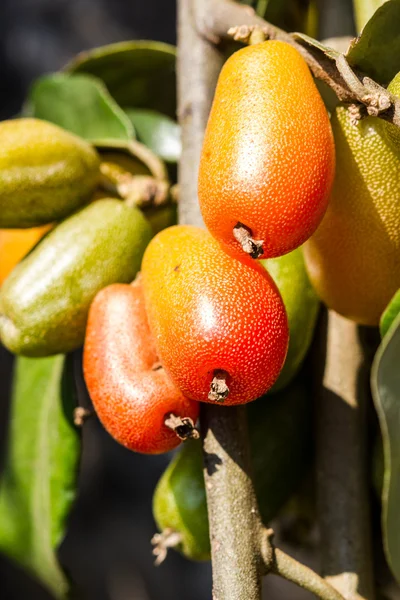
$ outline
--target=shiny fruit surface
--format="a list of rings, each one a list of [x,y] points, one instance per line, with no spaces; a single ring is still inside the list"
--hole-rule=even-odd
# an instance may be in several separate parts
[[[337,152],[337,163],[336,176],[328,210],[319,228],[304,247],[307,270],[315,290],[326,305],[342,315],[364,325],[378,325],[381,314],[400,285],[400,147],[390,142],[386,134],[384,125],[380,119],[372,117],[364,118],[356,127],[352,124],[346,106],[339,106],[332,117],[332,124]]]
[[[148,325],[140,281],[136,280],[133,284],[115,284],[107,287],[98,293],[90,308],[84,348],[84,375],[88,390],[97,414],[105,428],[118,442],[133,451],[150,454],[156,454],[168,451],[179,445],[180,440],[176,433],[167,427],[164,422],[170,413],[183,417],[190,417],[195,423],[199,410],[199,404],[184,397],[174,385],[164,370],[158,364],[158,357]]]
[[[0,228],[28,228],[62,219],[77,209],[88,201],[99,180],[100,174],[99,170],[100,162],[98,154],[88,142],[53,124],[37,119],[23,118],[0,122]]]
[[[326,210],[335,167],[334,142],[327,112],[306,63],[296,49],[281,41],[268,41],[241,49],[230,57],[221,71],[204,139],[199,172],[199,201],[205,223],[210,232],[233,253],[241,255],[243,251],[232,230],[239,222],[250,230],[252,238],[262,241],[263,253],[260,258],[268,258],[282,255],[301,245],[316,229]]]
[[[162,230],[147,247],[142,264],[143,286],[148,317],[161,362],[184,395],[199,401],[215,401],[208,397],[211,384],[216,372],[225,372],[229,394],[224,400],[224,405],[243,404],[253,400],[265,393],[275,382],[284,363],[288,344],[288,327],[285,309],[277,287],[265,269],[250,258],[239,260],[225,253],[215,239],[206,231],[197,227],[181,225]]]
[[[56,226],[12,272],[2,285],[0,292],[0,340],[11,352],[28,356],[45,356],[72,351],[83,344],[89,307],[97,292],[111,283],[127,283],[133,280],[139,269],[144,250],[152,235],[151,227],[139,209],[129,207],[116,199],[104,199],[91,203]]]

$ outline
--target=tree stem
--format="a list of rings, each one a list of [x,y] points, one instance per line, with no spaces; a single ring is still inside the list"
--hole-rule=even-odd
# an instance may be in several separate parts
[[[349,600],[363,598],[369,600],[374,598],[373,574],[371,550],[369,507],[369,492],[366,453],[366,434],[367,430],[366,411],[369,394],[369,364],[366,360],[357,325],[329,310],[326,327],[326,335],[320,336],[321,347],[317,349],[317,356],[323,356],[326,348],[325,365],[319,370],[316,381],[317,411],[317,454],[318,506],[321,540],[322,568],[327,580]]]
[[[260,543],[262,526],[251,477],[249,446],[247,436],[247,423],[245,407],[234,407],[224,408],[212,405],[204,405],[201,416],[202,430],[204,437],[204,470],[208,507],[213,575],[213,600],[259,600],[261,596],[261,586],[262,564],[260,554]]]
[[[179,0],[178,5],[178,115],[181,126],[182,144],[182,158],[179,164],[179,178],[180,200],[178,206],[180,223],[202,226],[203,222],[197,197],[197,176],[204,133],[210,111],[217,79],[224,60],[222,55],[213,43],[199,35],[195,25],[194,18],[195,0]]]
[[[201,423],[204,440],[205,476],[211,540],[213,576],[213,600],[259,600],[261,595],[261,576],[260,535],[262,527],[250,473],[250,462],[245,408],[241,407],[223,407],[205,404],[201,412]],[[182,155],[179,171],[180,199],[179,208],[179,221],[186,224],[203,225],[197,197],[197,176],[203,137],[219,72],[223,63],[223,58],[212,42],[199,34],[194,24],[194,10],[202,4],[202,0],[179,0],[178,5],[179,15],[178,38],[178,88],[179,118],[182,128]]]

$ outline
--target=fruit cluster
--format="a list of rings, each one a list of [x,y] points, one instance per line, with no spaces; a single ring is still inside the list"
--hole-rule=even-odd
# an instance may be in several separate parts
[[[0,203],[2,227],[40,227],[30,233],[32,241],[46,235],[4,281],[0,296],[0,334],[2,342],[13,352],[36,357],[68,352],[84,344],[84,377],[98,417],[114,438],[132,450],[148,453],[166,452],[179,444],[181,439],[198,435],[194,427],[199,411],[199,402],[218,402],[225,406],[248,403],[264,395],[275,384],[285,362],[289,339],[288,318],[280,291],[268,271],[268,260],[293,252],[315,231],[326,209],[334,171],[334,146],[328,115],[306,65],[296,50],[282,42],[265,42],[238,51],[226,63],[221,73],[207,128],[199,170],[199,202],[208,231],[183,224],[165,229],[152,238],[151,228],[141,211],[113,198],[102,198],[87,204],[99,182],[100,157],[89,144],[51,124],[28,118],[1,124],[3,151]],[[290,350],[293,355],[292,378],[304,355],[308,342]],[[42,227],[68,217],[49,231]]]
[[[371,117],[354,128],[346,108],[340,105],[331,118],[336,144],[336,156],[330,119],[306,64],[294,47],[279,41],[267,41],[239,50],[228,59],[220,74],[201,154],[198,185],[200,207],[207,230],[187,225],[173,225],[157,233],[143,212],[118,198],[97,194],[103,160],[90,144],[50,123],[33,119],[21,119],[0,123],[0,186],[0,341],[14,353],[35,357],[69,352],[84,345],[84,377],[95,409],[105,428],[117,441],[133,451],[154,454],[171,450],[183,439],[199,437],[195,427],[201,401],[229,406],[257,401],[253,406],[274,404],[262,398],[268,392],[276,392],[282,416],[286,402],[281,390],[291,382],[307,352],[320,303],[307,278],[306,268],[319,295],[329,307],[361,323],[376,325],[390,297],[400,286],[399,233],[400,145],[396,128]],[[168,482],[178,463],[187,464],[192,477],[199,479],[198,443],[190,442],[164,476]],[[291,435],[303,448],[305,428],[299,427]],[[395,94],[400,91],[399,75],[388,88]],[[286,457],[281,446],[275,455],[277,464]],[[169,526],[163,516],[158,519],[162,526],[174,527],[174,515]]]

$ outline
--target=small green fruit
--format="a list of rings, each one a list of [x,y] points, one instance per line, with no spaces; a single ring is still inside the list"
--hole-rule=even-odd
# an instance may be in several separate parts
[[[28,356],[45,356],[72,351],[83,344],[88,311],[92,300],[98,291],[112,283],[130,283],[139,270],[143,253],[151,237],[150,225],[138,209],[129,207],[116,199],[104,199],[93,203],[68,218],[49,233],[22,262],[18,264],[3,284],[0,293],[0,339],[11,352]]]
[[[277,258],[260,261],[273,278],[283,298],[288,317],[290,337],[287,358],[277,381],[270,392],[276,392],[282,389],[290,383],[298,371],[307,353],[311,343],[319,311],[320,302],[309,280],[305,266],[302,250],[299,248],[286,255]]]
[[[208,521],[206,497],[203,475],[202,445],[200,441],[188,440],[184,444],[180,451],[176,454],[161,478],[155,490],[153,501],[153,514],[160,530],[170,529],[181,534],[181,542],[179,547],[184,554],[194,560],[209,560],[210,556],[209,528]]]
[[[89,143],[55,125],[36,119],[27,118],[0,122],[0,228],[28,228],[62,219],[88,201],[97,184],[99,177],[99,156]]]
[[[312,399],[303,382],[297,379],[291,386],[273,396],[265,396],[247,406],[249,425],[251,452],[255,476],[254,480],[260,510],[264,523],[268,523],[284,505],[301,481],[311,461],[313,444],[312,433]],[[203,475],[202,446],[200,441],[189,441],[184,444],[160,479],[153,498],[153,512],[157,525],[161,531],[170,530],[179,534],[182,539],[177,547],[187,557],[196,560],[206,560],[210,558],[209,530],[205,489]]]

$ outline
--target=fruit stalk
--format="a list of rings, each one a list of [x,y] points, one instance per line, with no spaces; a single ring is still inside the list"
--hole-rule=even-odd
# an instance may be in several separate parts
[[[231,36],[238,40],[247,41],[253,27],[261,28],[267,38],[284,41],[295,47],[300,53],[308,65],[314,77],[323,81],[331,87],[341,101],[349,103],[355,103],[357,107],[366,108],[366,112],[372,109],[380,96],[387,96],[390,101],[390,107],[383,110],[376,115],[400,127],[400,100],[394,96],[388,96],[386,89],[357,71],[345,73],[333,60],[321,53],[316,52],[310,47],[301,44],[290,34],[267,22],[256,14],[253,8],[228,0],[204,0],[196,5],[194,14],[197,31],[207,40],[211,40],[217,43],[222,39]]]
[[[366,450],[367,414],[367,405],[369,394],[369,374],[370,366],[362,339],[374,334],[373,330],[358,328],[357,324],[329,310],[325,330],[318,340],[321,346],[316,349],[316,356],[322,357],[325,363],[316,369],[317,431],[317,464],[318,508],[321,538],[322,568],[327,580],[348,599],[352,600],[364,598],[370,600],[374,599],[373,572],[371,550],[369,507],[369,493]]]

